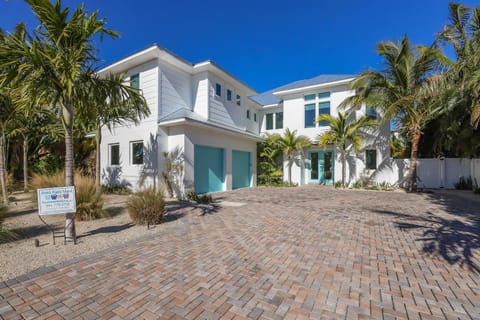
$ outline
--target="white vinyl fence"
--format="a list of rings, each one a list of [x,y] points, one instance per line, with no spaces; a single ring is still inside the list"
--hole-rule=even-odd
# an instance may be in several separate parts
[[[460,178],[471,178],[474,184],[478,186],[480,183],[480,159],[454,158],[441,158],[433,159],[418,159],[417,166],[418,186],[424,188],[439,188],[454,189],[454,185],[459,182]],[[376,171],[371,177],[376,183],[385,182],[401,186],[407,177],[410,163],[409,159],[388,159],[379,165]]]

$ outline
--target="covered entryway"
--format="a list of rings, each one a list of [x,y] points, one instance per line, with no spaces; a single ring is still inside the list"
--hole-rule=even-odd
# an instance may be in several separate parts
[[[224,190],[224,149],[206,146],[194,145],[194,184],[195,192],[200,193],[216,192]]]
[[[329,150],[321,151],[309,151],[309,166],[308,179],[309,183],[329,184],[333,184],[334,178],[334,164],[333,151]]]
[[[232,150],[232,189],[244,188],[245,187],[250,187],[250,183],[251,169],[250,171],[251,163],[251,153],[249,152],[234,150]]]

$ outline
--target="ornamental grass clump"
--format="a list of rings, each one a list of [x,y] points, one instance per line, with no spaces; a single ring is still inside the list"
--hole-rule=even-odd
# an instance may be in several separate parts
[[[77,209],[75,219],[80,221],[97,219],[102,217],[102,210],[103,204],[101,187],[96,185],[94,178],[82,175],[78,170],[75,174],[75,193]],[[53,175],[46,175],[34,174],[32,177],[32,186],[35,190],[41,188],[60,187],[65,185],[65,180],[63,172],[60,172]],[[34,196],[37,202],[37,194],[35,191]]]
[[[157,224],[161,223],[164,215],[165,204],[163,192],[159,192],[152,189],[147,189],[142,191],[138,192],[131,196],[127,204],[128,211],[130,216],[133,223],[141,225],[147,224],[148,229],[151,224]]]
[[[6,229],[3,227],[3,223],[7,213],[7,207],[6,207],[1,204],[0,205],[0,244],[10,242],[19,239],[19,238],[18,234],[10,230]]]

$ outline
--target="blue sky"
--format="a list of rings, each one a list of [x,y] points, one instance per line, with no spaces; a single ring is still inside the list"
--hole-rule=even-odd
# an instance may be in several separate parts
[[[398,41],[405,33],[417,44],[431,44],[436,34],[448,20],[448,0],[404,0],[400,1],[380,0],[361,1],[357,0],[338,0],[332,1],[316,0],[278,1],[248,0],[233,2],[213,0],[190,0],[161,1],[155,0],[102,1],[84,0],[85,6],[89,11],[99,10],[101,18],[106,16],[108,27],[121,33],[121,39],[106,40],[98,45],[101,65],[106,65],[151,45],[157,43],[194,63],[209,59],[213,60],[233,74],[260,92],[294,81],[313,77],[324,73],[355,74],[369,67],[381,68],[380,60],[375,52],[377,42],[388,40]],[[37,24],[27,4],[19,0],[0,0],[0,28],[10,31],[17,22],[24,21],[31,28]],[[76,7],[83,1],[65,0],[63,6]],[[465,0],[461,3],[478,6],[478,1]]]

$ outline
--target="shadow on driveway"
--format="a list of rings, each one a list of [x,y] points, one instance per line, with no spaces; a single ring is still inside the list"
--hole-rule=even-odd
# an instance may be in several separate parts
[[[397,218],[395,222],[396,227],[403,231],[418,230],[422,232],[422,236],[416,240],[421,241],[423,245],[422,249],[424,253],[440,257],[452,265],[457,264],[461,266],[466,266],[472,271],[480,273],[479,257],[474,255],[474,251],[480,249],[480,211],[478,203],[457,197],[453,195],[437,194],[428,194],[431,202],[440,206],[446,212],[453,216],[451,217],[443,217],[429,211],[421,215],[402,213],[385,210],[376,210],[375,212]]]

